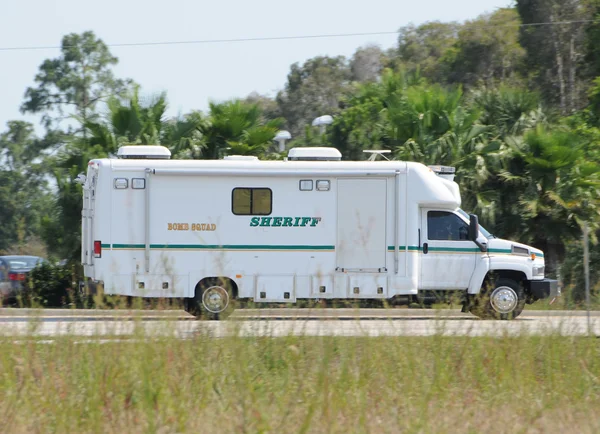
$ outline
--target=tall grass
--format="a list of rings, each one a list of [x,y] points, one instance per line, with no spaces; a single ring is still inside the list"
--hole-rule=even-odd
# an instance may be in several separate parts
[[[33,339],[15,343],[13,339],[0,338],[0,431],[7,433],[36,432],[253,433],[309,433],[484,432],[598,432],[600,428],[600,343],[594,338],[534,337],[467,338],[438,336],[419,338],[397,337],[299,337],[215,338],[203,333],[186,340],[137,336],[128,341],[110,342],[63,336],[48,344]]]

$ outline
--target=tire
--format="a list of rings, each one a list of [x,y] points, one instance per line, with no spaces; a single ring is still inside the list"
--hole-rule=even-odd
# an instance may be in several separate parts
[[[196,285],[194,297],[186,300],[186,311],[194,316],[198,319],[217,320],[225,320],[235,309],[235,300],[232,288],[232,284],[228,279],[218,278],[211,278],[203,280]]]
[[[526,301],[526,296],[523,286],[518,282],[512,279],[506,278],[498,278],[493,285],[484,285],[478,295],[476,295],[470,308],[470,312],[482,319],[488,319],[509,320],[514,319],[520,315],[524,308]]]

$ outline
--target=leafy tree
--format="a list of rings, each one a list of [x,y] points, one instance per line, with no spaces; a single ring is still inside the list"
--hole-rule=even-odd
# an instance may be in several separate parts
[[[71,154],[61,155],[56,163],[55,178],[57,185],[57,190],[52,204],[47,208],[42,221],[42,228],[41,232],[52,254],[62,259],[66,259],[76,264],[81,256],[81,210],[83,206],[82,189],[80,185],[74,182],[78,174],[82,172],[78,163],[88,159],[80,155]]]
[[[21,107],[23,113],[43,113],[43,121],[47,127],[54,121],[59,121],[65,118],[65,111],[71,108],[81,124],[96,119],[96,108],[99,102],[104,101],[109,97],[123,93],[131,83],[131,80],[124,80],[115,78],[111,69],[119,60],[112,55],[106,45],[89,30],[81,34],[72,33],[63,37],[60,56],[54,59],[48,59],[43,62],[35,79],[38,87],[29,87],[25,93],[25,100]]]
[[[468,21],[458,30],[458,37],[455,43],[448,53],[445,59],[449,73],[449,81],[456,82],[471,86],[481,82],[489,86],[498,81],[504,81],[517,78],[518,74],[523,71],[525,56],[525,51],[518,42],[520,17],[514,8],[502,8],[491,14],[485,14],[472,21]]]
[[[39,149],[46,147],[46,142],[35,137],[33,127],[30,123],[19,121],[9,121],[7,125],[9,129],[0,135],[0,223],[0,252],[11,250],[18,245],[24,245],[31,238],[40,234],[42,217],[51,203],[46,181],[42,176],[43,172],[40,162],[37,158]]]
[[[594,20],[584,26],[585,32],[584,58],[583,60],[584,74],[588,77],[595,77],[600,76],[600,0],[588,0],[583,2],[584,4],[585,11],[584,15]]]
[[[0,163],[9,170],[14,171],[20,171],[27,168],[30,162],[38,156],[38,141],[34,134],[34,128],[32,124],[22,121],[7,121],[8,130],[0,135]]]
[[[386,148],[385,132],[387,128],[387,120],[384,110],[384,102],[376,97],[372,97],[356,105],[352,105],[344,110],[340,115],[336,117],[333,124],[330,128],[329,139],[330,143],[340,150],[344,159],[355,160],[361,160],[366,157],[362,150]]]
[[[363,82],[370,81],[374,81],[379,78],[384,66],[384,60],[385,56],[382,50],[377,46],[373,45],[369,45],[357,49],[354,54],[350,62],[351,77],[353,81]]]
[[[551,102],[558,102],[562,115],[582,107],[582,87],[579,81],[579,74],[578,69],[584,53],[584,32],[586,27],[577,22],[569,23],[587,18],[585,6],[581,0],[517,0],[516,6],[523,24],[550,23],[546,25],[534,25],[520,27],[520,43],[527,51],[528,64],[533,68],[531,72],[536,82],[537,87],[542,91],[544,97]]]
[[[339,111],[339,105],[342,94],[347,85],[351,75],[347,60],[342,56],[336,57],[316,57],[308,60],[301,66],[296,63],[292,65],[284,90],[279,92],[276,99],[281,111],[282,116],[286,119],[286,127],[291,133],[293,137],[300,135],[306,124],[310,124],[314,118],[327,114],[333,115]]]
[[[563,292],[564,303],[567,308],[572,308],[572,303],[581,304],[585,301],[585,276],[583,262],[583,247],[581,241],[576,239],[569,243],[566,248],[565,259],[560,268],[562,280],[570,291]],[[592,247],[589,252],[590,270],[590,275],[592,302],[598,302],[598,297],[600,289],[600,249]],[[596,239],[599,237],[600,233],[594,233]]]
[[[271,120],[277,119],[281,119],[282,115],[281,110],[276,100],[267,96],[260,94],[256,92],[252,92],[241,102],[248,104],[253,104],[258,105],[262,116],[261,120],[264,122]]]
[[[432,81],[442,83],[447,82],[448,72],[445,68],[444,60],[456,42],[460,25],[454,22],[446,23],[436,21],[423,24],[417,27],[410,25],[401,28],[399,32],[398,45],[398,63],[410,72],[419,70],[424,77]]]

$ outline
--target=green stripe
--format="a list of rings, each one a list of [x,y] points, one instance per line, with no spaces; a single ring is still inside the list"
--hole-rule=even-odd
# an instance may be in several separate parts
[[[442,252],[480,252],[480,248],[465,248],[443,247],[429,247],[429,251]],[[487,253],[500,253],[511,254],[513,250],[509,249],[488,249]],[[417,246],[408,246],[408,251],[420,251],[420,248]],[[407,246],[399,246],[399,251],[403,251],[406,250]],[[388,246],[388,251],[394,251],[394,246]],[[542,258],[544,257],[544,255],[536,252],[536,255]]]
[[[207,250],[296,250],[300,251],[307,250],[315,250],[330,251],[335,250],[335,246],[331,245],[212,245],[178,244],[151,244],[149,248],[154,249]],[[479,248],[464,248],[442,247],[429,247],[429,251],[436,252],[480,252]],[[117,249],[145,249],[145,244],[112,244],[112,248]],[[399,251],[420,251],[419,246],[399,246]],[[488,249],[488,253],[504,253],[508,254],[512,253],[512,249]],[[388,246],[388,252],[394,252],[394,246]],[[110,248],[111,244],[102,244],[102,248]],[[537,256],[543,258],[544,254],[536,253]]]
[[[482,251],[478,248],[462,248],[442,247],[429,247],[428,251],[443,252],[479,252]]]
[[[403,251],[407,249],[410,251],[419,251],[419,247],[417,246],[399,246],[399,251]],[[388,251],[394,251],[394,246],[388,246]]]
[[[332,245],[206,245],[184,244],[150,244],[150,249],[169,249],[204,250],[333,250],[336,248]],[[113,244],[112,247],[116,249],[145,249],[145,244]],[[106,247],[110,247],[110,245],[106,245]]]
[[[129,249],[141,249],[145,248],[145,245],[143,244],[112,244],[112,248]]]
[[[429,247],[429,251],[442,252],[478,252],[481,250],[478,248],[464,248],[442,247]],[[420,251],[421,249],[417,246],[408,246],[408,251]],[[407,246],[399,246],[399,251],[403,251],[407,249]],[[388,246],[388,251],[394,251],[394,246]]]

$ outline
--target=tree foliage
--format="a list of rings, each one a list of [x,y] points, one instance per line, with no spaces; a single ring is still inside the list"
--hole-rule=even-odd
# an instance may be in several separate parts
[[[492,13],[481,16],[474,20],[466,22],[459,30],[456,42],[445,57],[448,68],[448,81],[472,86],[481,84],[492,86],[500,82],[506,82],[518,80],[524,71],[525,51],[520,45],[518,40],[520,19],[518,13],[513,8],[502,8]]]
[[[42,217],[51,201],[46,181],[42,176],[41,159],[38,158],[40,150],[46,148],[46,143],[37,139],[34,134],[33,125],[22,121],[8,121],[7,126],[7,131],[0,135],[0,223],[0,252],[6,252],[15,247],[26,243],[32,237],[41,233]]]
[[[20,109],[25,113],[42,113],[45,124],[49,126],[52,121],[59,121],[69,114],[75,114],[82,124],[92,119],[98,103],[112,96],[125,91],[132,80],[116,79],[111,69],[119,60],[112,55],[104,42],[95,36],[93,32],[88,31],[81,34],[72,33],[63,37],[60,56],[54,59],[48,59],[43,62],[35,79],[37,87],[29,87],[25,93],[25,100]]]
[[[522,21],[526,26],[521,27],[519,41],[527,52],[528,61],[533,67],[531,73],[538,87],[549,102],[558,103],[561,113],[565,114],[580,108],[583,102],[581,91],[579,66],[583,57],[585,28],[580,21],[587,17],[586,8],[582,0],[517,0],[516,7]],[[539,25],[539,23],[549,23],[549,25]]]
[[[218,159],[226,155],[263,155],[273,143],[274,138],[281,124],[281,120],[275,119],[264,122],[260,108],[257,104],[250,104],[238,100],[224,103],[210,103],[209,122],[205,127],[203,132],[204,138],[204,147],[201,156],[206,159]]]
[[[38,138],[31,123],[10,120],[0,138],[0,251],[14,250],[36,236],[44,239],[51,254],[78,262],[80,241],[81,187],[73,180],[86,169],[89,159],[114,155],[125,144],[163,145],[170,149],[174,158],[219,159],[231,154],[252,155],[265,159],[282,157],[273,140],[280,127],[292,131],[292,146],[334,146],[341,151],[344,159],[365,160],[364,150],[385,149],[392,151],[391,158],[456,166],[456,181],[461,185],[462,207],[479,215],[484,225],[497,235],[526,242],[545,250],[549,275],[559,272],[581,292],[579,265],[568,255],[577,253],[583,221],[591,225],[596,240],[600,234],[600,102],[600,3],[596,0],[517,0],[515,8],[502,8],[464,23],[434,22],[404,26],[399,31],[398,44],[387,51],[375,46],[359,47],[351,58],[320,56],[292,65],[281,91],[273,98],[255,93],[241,99],[210,103],[207,111],[194,110],[175,117],[167,117],[167,94],[147,95],[129,79],[116,77],[112,71],[118,60],[92,31],[63,37],[60,57],[45,60],[25,94],[22,112],[42,114],[46,133]],[[335,118],[324,134],[310,124],[314,118],[326,114]]]
[[[447,76],[448,72],[445,61],[458,39],[459,24],[454,22],[446,23],[437,21],[425,23],[419,26],[410,25],[400,28],[397,51],[399,64],[409,72],[419,71],[423,76],[432,81],[443,83],[447,82]]]
[[[338,113],[340,100],[350,78],[351,73],[346,58],[340,56],[336,57],[316,57],[308,60],[301,66],[296,63],[292,65],[284,89],[277,96],[277,102],[286,121],[286,128],[290,130],[293,136],[301,134],[306,124],[311,122],[316,117],[327,114],[331,115]]]

